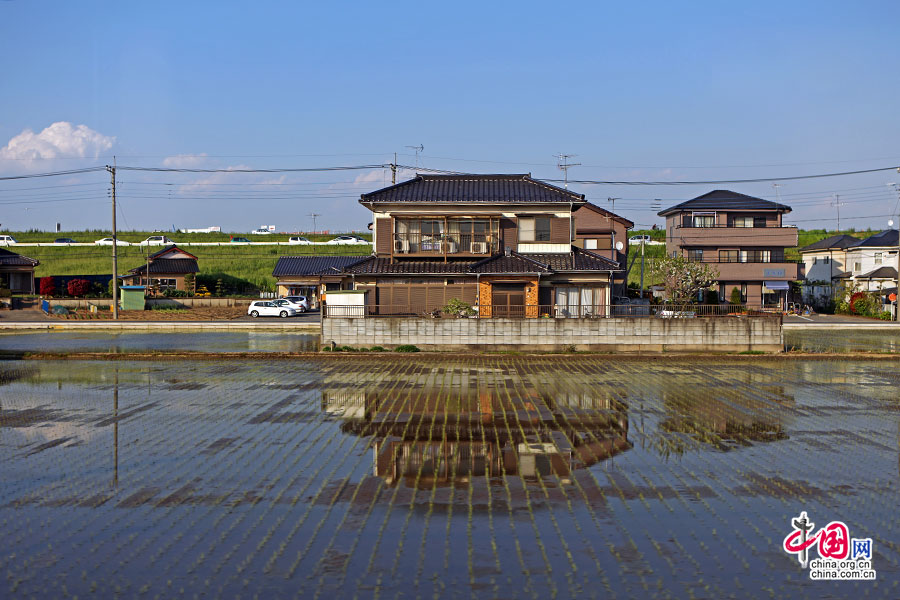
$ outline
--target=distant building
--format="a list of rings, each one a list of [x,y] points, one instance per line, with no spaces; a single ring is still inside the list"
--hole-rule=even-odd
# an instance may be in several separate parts
[[[35,294],[34,270],[41,263],[37,260],[17,254],[4,248],[0,248],[0,280],[5,288],[10,289],[12,293],[25,294]]]
[[[805,269],[805,279],[802,286],[804,302],[813,303],[823,303],[833,300],[837,292],[852,275],[848,270],[847,250],[851,247],[860,242],[859,238],[844,234],[840,234],[820,240],[799,250]]]
[[[178,290],[191,292],[195,290],[187,290],[185,284],[185,275],[190,274],[197,274],[198,270],[197,257],[172,245],[150,255],[145,263],[131,270],[121,278],[124,284],[149,286],[151,294],[163,293],[167,290]]]
[[[308,297],[310,308],[317,308],[321,298],[329,290],[351,289],[351,276],[343,273],[343,269],[368,258],[368,256],[281,256],[278,260],[272,274],[277,280],[278,296],[291,296],[300,295]]]
[[[847,262],[854,286],[863,291],[881,291],[887,288],[896,286],[897,270],[898,231],[889,229],[866,238],[847,248],[846,255]]]
[[[627,285],[626,276],[628,248],[628,231],[634,227],[633,222],[589,202],[571,212],[574,224],[574,234],[573,245],[595,253],[618,264],[620,270],[613,272],[613,296],[624,296]]]
[[[221,227],[217,226],[212,226],[204,228],[196,228],[180,229],[179,231],[186,234],[197,233],[217,233],[221,232]]]
[[[800,264],[785,259],[785,248],[796,246],[798,238],[797,227],[782,225],[782,216],[792,210],[789,206],[727,190],[716,190],[661,211],[658,215],[666,217],[666,249],[668,256],[680,255],[694,261],[712,264],[719,272],[717,284],[720,301],[724,302],[730,299],[732,289],[740,289],[742,301],[751,306],[783,306],[787,300],[791,282],[801,278]]]

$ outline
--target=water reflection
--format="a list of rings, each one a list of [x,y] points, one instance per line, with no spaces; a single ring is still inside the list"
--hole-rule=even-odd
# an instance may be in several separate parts
[[[355,435],[372,437],[373,473],[390,485],[402,484],[409,487],[429,488],[468,483],[474,477],[494,479],[498,484],[503,476],[518,476],[526,480],[555,476],[563,483],[571,483],[572,472],[608,459],[632,448],[628,436],[628,408],[626,403],[601,394],[542,394],[528,385],[516,397],[489,385],[498,373],[487,370],[467,370],[466,377],[450,390],[429,387],[427,379],[407,381],[407,389],[394,389],[396,382],[370,378],[361,392],[335,381],[321,393],[323,412],[342,419],[341,431]]]

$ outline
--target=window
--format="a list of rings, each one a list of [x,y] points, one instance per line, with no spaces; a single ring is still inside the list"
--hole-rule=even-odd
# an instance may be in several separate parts
[[[861,262],[854,262],[854,271],[861,271]]]
[[[550,242],[550,217],[521,217],[518,219],[519,227],[519,242]]]
[[[703,249],[689,249],[687,252],[687,257],[689,261],[698,262],[703,262]]]
[[[739,260],[739,250],[719,250],[719,262],[727,263],[738,262]]]
[[[693,227],[703,228],[706,227],[714,227],[716,218],[714,214],[694,214],[693,219]]]
[[[740,262],[747,263],[766,263],[771,262],[771,252],[768,250],[740,250]]]
[[[748,302],[747,301],[747,296],[748,288],[746,283],[742,283],[741,286],[741,301],[744,303]]]
[[[877,253],[874,253],[874,264],[882,264],[883,253],[879,252],[875,252]]]
[[[590,250],[594,250],[598,249],[598,240],[596,239],[585,239],[584,242],[584,248]]]
[[[742,228],[750,228],[754,227],[754,221],[753,217],[735,217],[732,222],[733,227]]]
[[[555,292],[555,313],[557,317],[566,317],[593,316],[605,314],[606,294],[606,288],[578,287],[556,287]]]
[[[765,217],[759,216],[755,217],[754,218],[754,223],[753,227],[758,228],[765,228],[766,226],[766,221]]]
[[[830,257],[824,257],[823,260],[824,264],[829,264],[830,262]]]

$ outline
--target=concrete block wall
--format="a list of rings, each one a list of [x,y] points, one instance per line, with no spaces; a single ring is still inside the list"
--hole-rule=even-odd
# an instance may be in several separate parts
[[[550,351],[587,350],[630,352],[697,351],[729,352],[752,351],[779,352],[784,348],[781,316],[742,317],[671,319],[628,317],[603,319],[447,319],[401,318],[325,318],[322,324],[322,343],[328,346],[332,341],[339,346],[382,346],[390,348],[405,344],[412,344],[424,350],[527,350]]]

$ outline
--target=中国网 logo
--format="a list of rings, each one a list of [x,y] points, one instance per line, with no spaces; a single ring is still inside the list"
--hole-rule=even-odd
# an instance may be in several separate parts
[[[877,577],[872,565],[873,544],[871,538],[850,538],[848,527],[843,521],[832,521],[814,533],[815,525],[808,517],[806,511],[802,511],[799,516],[790,521],[793,531],[784,538],[783,548],[787,553],[796,555],[801,568],[809,568],[810,579],[821,580],[873,580]],[[810,560],[810,549],[814,549],[820,557]]]

